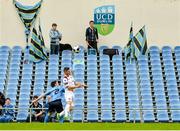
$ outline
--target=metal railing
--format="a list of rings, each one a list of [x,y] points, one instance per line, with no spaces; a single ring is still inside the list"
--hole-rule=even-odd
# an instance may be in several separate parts
[[[144,112],[142,111],[155,111],[153,110],[158,111],[156,110],[161,111],[166,111],[168,110],[173,111],[177,110],[175,111],[180,111],[180,109],[175,109],[171,108],[161,109],[154,108],[150,109],[140,108],[129,109],[121,108],[123,109],[117,108],[119,109],[113,108],[109,109],[93,108],[89,109],[91,108],[84,108],[80,109],[81,108],[77,109],[74,109],[74,111],[78,110],[79,112],[80,110],[83,111],[82,120],[81,122],[83,123],[84,121],[84,113],[90,111],[97,111],[97,113],[100,111],[111,111],[113,110],[116,114],[116,111],[132,111],[133,113],[133,122],[136,123],[136,121],[143,122],[144,122],[143,118],[140,114],[140,120],[137,120],[136,118],[136,114],[137,112],[142,113]],[[22,110],[26,111],[30,111],[28,113],[29,117],[29,121],[31,124],[32,120],[32,110],[36,109],[37,111],[37,109],[42,110],[46,110],[49,108],[3,108],[0,110],[11,110],[9,109],[13,110],[12,109],[16,112],[20,111],[18,110],[24,111]],[[69,121],[73,122],[73,118],[72,120]],[[109,119],[108,121],[110,122]]]

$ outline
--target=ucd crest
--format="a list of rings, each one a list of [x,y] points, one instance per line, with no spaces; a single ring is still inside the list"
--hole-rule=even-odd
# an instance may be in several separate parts
[[[104,36],[109,34],[113,31],[115,24],[115,6],[113,5],[105,5],[107,6],[102,6],[94,9],[94,23],[96,27],[98,30],[99,34],[103,35]]]

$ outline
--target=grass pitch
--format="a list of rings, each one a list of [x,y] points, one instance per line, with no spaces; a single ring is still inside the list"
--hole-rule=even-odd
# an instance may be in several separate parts
[[[0,126],[0,130],[180,130],[180,123],[66,123],[62,124],[56,123],[1,123]]]

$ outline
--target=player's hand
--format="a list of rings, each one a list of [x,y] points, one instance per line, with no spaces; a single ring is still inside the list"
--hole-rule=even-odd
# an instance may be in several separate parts
[[[37,100],[33,100],[31,104],[35,103],[36,101]]]
[[[80,82],[76,82],[76,84],[77,88],[81,87],[81,83]]]
[[[86,84],[82,84],[83,87],[87,87],[87,85]]]

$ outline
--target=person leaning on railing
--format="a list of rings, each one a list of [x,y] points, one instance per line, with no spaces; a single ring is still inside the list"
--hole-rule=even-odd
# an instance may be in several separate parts
[[[6,98],[5,103],[2,110],[2,115],[0,117],[0,122],[9,122],[13,121],[14,117],[14,112],[13,108],[14,108],[12,104],[11,105],[11,101],[10,98]]]
[[[30,115],[31,117],[31,121],[35,121],[42,122],[44,121],[44,113],[42,108],[43,108],[42,104],[39,103],[39,102],[34,102],[30,107],[31,109],[30,113],[32,113],[28,116],[27,121],[28,123],[30,120]],[[39,97],[35,95],[33,98],[33,100],[35,100]]]

